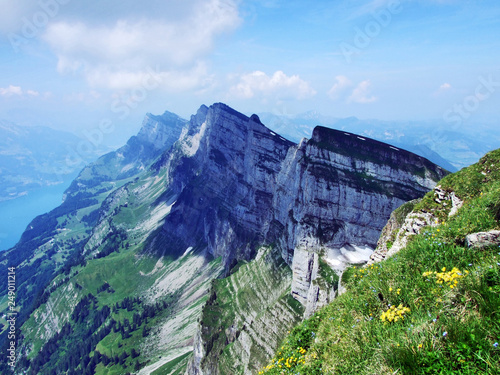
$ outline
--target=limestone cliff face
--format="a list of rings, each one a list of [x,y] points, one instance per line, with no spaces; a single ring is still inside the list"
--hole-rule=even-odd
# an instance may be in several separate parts
[[[292,289],[293,296],[306,306],[306,315],[312,313],[318,306],[330,300],[331,292],[323,290],[313,282],[317,278],[319,257],[323,257],[333,268],[341,272],[346,263],[365,262],[375,247],[380,234],[392,211],[408,200],[423,196],[446,172],[427,160],[409,152],[353,134],[320,127],[316,127],[310,140],[303,140],[299,145],[291,147],[278,175],[277,190],[272,202],[275,209],[274,234],[281,250],[283,259],[291,266],[294,274]]]
[[[183,252],[188,246],[205,246],[208,254],[215,257],[222,256],[227,266],[237,260],[254,258],[256,247],[268,243],[278,243],[284,260],[291,266],[296,252],[323,249],[323,256],[335,263],[340,258],[339,268],[345,261],[352,262],[359,254],[364,256],[375,247],[380,232],[393,210],[406,201],[424,195],[446,172],[422,157],[385,144],[348,133],[320,127],[315,129],[311,140],[303,140],[298,146],[267,129],[255,114],[248,117],[219,102],[210,107],[202,106],[183,129],[180,137],[171,150],[164,154],[158,168],[167,168],[167,184],[177,198],[164,225],[164,235],[170,238],[170,252]],[[353,256],[353,246],[360,250]]]
[[[171,153],[165,156],[165,166],[168,170],[169,182],[178,198],[164,224],[164,235],[170,237],[174,236],[177,243],[175,251],[183,251],[190,246],[205,246],[207,254],[215,257],[222,256],[226,265],[241,259],[251,259],[255,254],[258,245],[265,243],[266,236],[273,214],[273,197],[280,168],[288,149],[292,143],[273,133],[262,124],[257,116],[248,117],[235,111],[223,104],[216,104],[208,108],[204,106],[191,119]]]

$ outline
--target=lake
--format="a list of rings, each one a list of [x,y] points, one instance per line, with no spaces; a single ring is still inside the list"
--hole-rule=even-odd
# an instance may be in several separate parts
[[[29,193],[28,195],[9,201],[0,202],[0,251],[6,250],[14,246],[18,241],[29,223],[37,216],[50,211],[61,204],[64,191],[69,187],[74,178],[57,185],[38,189]]]

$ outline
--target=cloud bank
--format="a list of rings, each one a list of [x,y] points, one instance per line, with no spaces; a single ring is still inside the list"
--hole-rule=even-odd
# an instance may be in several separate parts
[[[231,87],[230,92],[234,95],[240,98],[249,99],[258,96],[262,96],[267,97],[272,96],[276,99],[287,99],[291,98],[300,100],[314,96],[316,92],[310,85],[310,84],[302,79],[297,75],[288,76],[282,71],[278,70],[270,76],[261,71],[255,71],[250,73],[244,74],[239,77],[239,83]]]
[[[134,18],[129,13],[127,17],[107,20],[103,23],[97,23],[83,17],[77,22],[72,22],[71,19],[54,22],[48,25],[42,36],[42,40],[47,43],[57,56],[57,70],[63,74],[82,74],[92,88],[131,89],[139,86],[151,69],[160,70],[159,74],[165,78],[165,86],[181,90],[203,85],[207,80],[207,72],[203,59],[213,49],[215,40],[219,35],[232,31],[240,25],[241,21],[236,4],[233,0],[213,0],[205,1],[198,0],[184,2],[180,10],[175,8],[176,1],[171,2],[172,10],[178,17],[172,17],[168,13],[160,18],[147,14],[139,14]],[[120,17],[120,11],[113,13],[116,17]]]

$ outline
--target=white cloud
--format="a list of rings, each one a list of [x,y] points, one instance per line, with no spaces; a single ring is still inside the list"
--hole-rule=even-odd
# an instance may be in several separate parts
[[[441,84],[438,89],[435,90],[431,95],[434,97],[442,97],[446,95],[451,92],[455,91],[450,83],[446,83]]]
[[[355,102],[353,103],[358,103],[362,104],[371,103],[377,100],[377,97],[370,95],[370,90],[371,82],[368,80],[366,80],[361,82],[356,86],[347,100],[348,103]]]
[[[191,88],[205,81],[198,75],[207,73],[200,67],[205,65],[200,60],[212,50],[217,36],[235,29],[241,22],[235,0],[216,0],[204,1],[187,1],[190,7],[182,6],[183,12],[173,10],[180,15],[173,20],[167,11],[164,18],[156,19],[151,14],[135,16],[131,15],[99,25],[94,24],[90,20],[77,22],[61,21],[49,24],[42,38],[51,47],[58,57],[58,72],[65,74],[72,73],[83,74],[92,87],[103,87],[115,89],[135,88],[144,78],[148,70],[160,68],[160,74],[171,81],[165,81],[168,86],[175,82],[179,82],[179,89]]]
[[[9,85],[9,87],[5,88],[0,88],[0,95],[3,96],[9,97],[14,95],[21,96],[23,95],[23,92],[20,86],[17,86]]]
[[[303,80],[297,75],[287,76],[283,71],[276,71],[271,77],[261,71],[255,71],[251,73],[240,75],[240,82],[230,88],[230,92],[235,95],[241,98],[252,98],[257,95],[266,96],[273,96],[279,99],[293,98],[296,99],[305,99],[314,96],[316,92],[309,83]]]
[[[362,81],[356,85],[348,77],[341,75],[335,77],[336,81],[332,87],[327,93],[330,98],[335,101],[342,100],[348,103],[355,103],[364,104],[373,102],[377,100],[377,97],[370,95],[370,88],[371,84],[370,80],[366,80]]]
[[[341,96],[343,94],[351,87],[352,87],[352,83],[347,77],[342,75],[335,76],[336,82],[328,92],[328,96],[333,100],[338,100]]]
[[[155,68],[149,67],[143,70],[119,69],[113,69],[108,66],[98,66],[88,71],[86,75],[88,83],[93,87],[102,87],[116,90],[139,89],[154,89],[160,87],[169,91],[183,91],[198,87],[206,87],[211,82],[212,77],[208,72],[206,64],[199,62],[190,67],[180,68],[172,68],[169,70],[162,70],[158,64]]]
[[[25,90],[24,90],[19,86],[9,85],[8,87],[4,88],[0,88],[0,96],[9,97],[15,96],[18,97],[40,97],[40,92],[31,89]],[[51,94],[51,93],[47,92],[45,92],[41,97],[45,99],[49,98]]]
[[[439,89],[442,90],[448,90],[452,88],[451,84],[447,83],[445,83],[441,85]]]

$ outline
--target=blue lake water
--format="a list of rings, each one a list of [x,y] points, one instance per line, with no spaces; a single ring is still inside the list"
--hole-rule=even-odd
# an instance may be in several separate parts
[[[42,188],[29,193],[28,195],[9,201],[0,202],[0,251],[7,250],[16,244],[29,223],[37,216],[50,211],[61,204],[64,191],[68,188],[72,179],[54,186]]]

